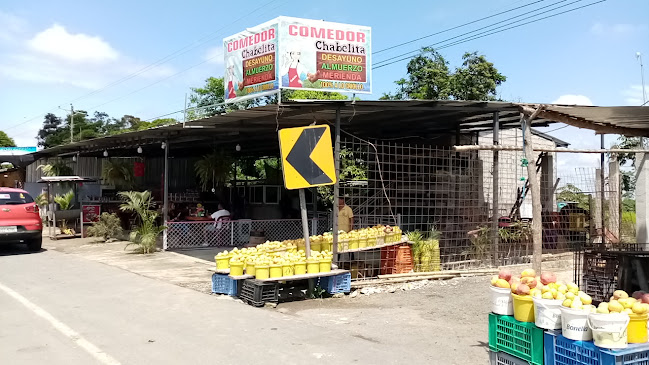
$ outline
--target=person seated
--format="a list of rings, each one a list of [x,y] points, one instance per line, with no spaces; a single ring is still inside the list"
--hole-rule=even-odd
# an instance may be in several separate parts
[[[221,225],[220,221],[229,220],[230,216],[230,212],[224,208],[223,204],[219,203],[218,206],[218,210],[211,215],[211,218],[215,220],[215,223],[219,222],[217,228],[221,229]]]

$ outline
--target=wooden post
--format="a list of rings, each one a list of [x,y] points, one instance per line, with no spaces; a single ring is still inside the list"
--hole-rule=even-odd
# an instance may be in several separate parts
[[[299,189],[299,197],[301,214],[303,230],[303,233],[305,241],[305,249],[306,257],[309,258],[310,256],[310,240],[308,226],[307,209],[304,189]]]
[[[542,252],[542,209],[539,178],[536,171],[536,166],[532,161],[534,160],[533,141],[531,130],[531,123],[541,109],[540,107],[531,115],[524,116],[524,144],[525,142],[524,154],[528,161],[527,167],[529,187],[531,193],[533,218],[532,220],[533,242],[533,268],[539,276],[541,272]]]
[[[609,162],[609,201],[608,199],[609,207],[609,220],[608,229],[619,243],[621,237],[621,178],[620,169],[616,154],[611,154]]]
[[[492,211],[491,238],[494,246],[494,265],[499,265],[499,224],[498,226],[499,218],[499,155],[499,151],[495,150],[493,152],[492,187]],[[497,110],[493,115],[493,127],[492,131],[493,135],[493,145],[499,145],[499,113]]]

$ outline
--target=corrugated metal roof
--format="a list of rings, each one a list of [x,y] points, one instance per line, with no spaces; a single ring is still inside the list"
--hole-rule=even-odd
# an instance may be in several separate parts
[[[492,128],[494,112],[498,112],[502,129],[520,126],[520,111],[523,106],[529,107],[537,105],[501,102],[463,101],[431,101],[421,100],[399,101],[368,101],[300,100],[232,112],[186,123],[89,140],[61,146],[38,152],[37,156],[53,156],[82,152],[87,154],[108,149],[132,149],[161,142],[168,139],[172,147],[190,148],[213,147],[245,143],[258,153],[277,150],[277,129],[308,125],[314,122],[333,124],[339,107],[343,131],[365,138],[382,139],[416,135],[425,138],[446,134],[454,134],[458,130],[464,133],[488,130]],[[628,133],[649,135],[649,107],[591,107],[556,105],[545,105],[546,113],[533,121],[533,126],[544,126],[559,120],[554,118],[550,119],[543,115],[557,116],[579,122],[581,126],[596,130],[604,125],[626,127]]]

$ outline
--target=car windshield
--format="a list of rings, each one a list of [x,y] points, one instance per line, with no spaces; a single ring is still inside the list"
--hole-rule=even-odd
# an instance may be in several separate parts
[[[16,205],[33,203],[34,201],[32,197],[28,193],[12,192],[0,192],[0,205]]]

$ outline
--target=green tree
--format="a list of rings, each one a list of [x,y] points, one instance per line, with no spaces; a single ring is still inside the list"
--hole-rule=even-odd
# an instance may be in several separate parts
[[[277,99],[275,95],[263,96],[246,100],[241,102],[225,104],[225,97],[224,82],[223,78],[209,77],[205,82],[204,86],[191,89],[187,114],[188,120],[210,117],[211,116],[236,110],[240,110],[258,106],[277,103]],[[282,100],[314,99],[321,100],[345,100],[348,96],[335,92],[315,91],[305,90],[282,90]]]
[[[51,113],[47,113],[44,118],[43,127],[39,131],[37,135],[38,145],[44,148],[50,148],[64,143],[63,140],[64,136],[61,132],[63,122],[61,118]],[[67,132],[68,140],[69,138],[69,128]]]
[[[397,89],[394,93],[386,93],[379,99],[386,100],[398,100],[411,99],[434,100],[496,100],[496,88],[506,80],[505,76],[499,73],[492,63],[487,61],[486,57],[475,52],[463,54],[463,64],[452,72],[449,68],[449,64],[442,55],[432,48],[424,47],[420,53],[409,61],[406,69],[407,77],[396,81]]]
[[[567,184],[560,189],[557,195],[557,200],[565,202],[576,202],[578,207],[585,210],[590,210],[589,197],[588,195],[582,192],[579,188],[572,184]]]
[[[493,101],[497,100],[496,95],[496,88],[506,81],[506,77],[498,72],[492,63],[487,61],[485,56],[476,54],[478,52],[464,53],[462,67],[457,68],[455,72],[451,77],[451,94],[455,100],[486,100]]]
[[[16,147],[15,141],[7,135],[4,131],[0,131],[0,147]]]

